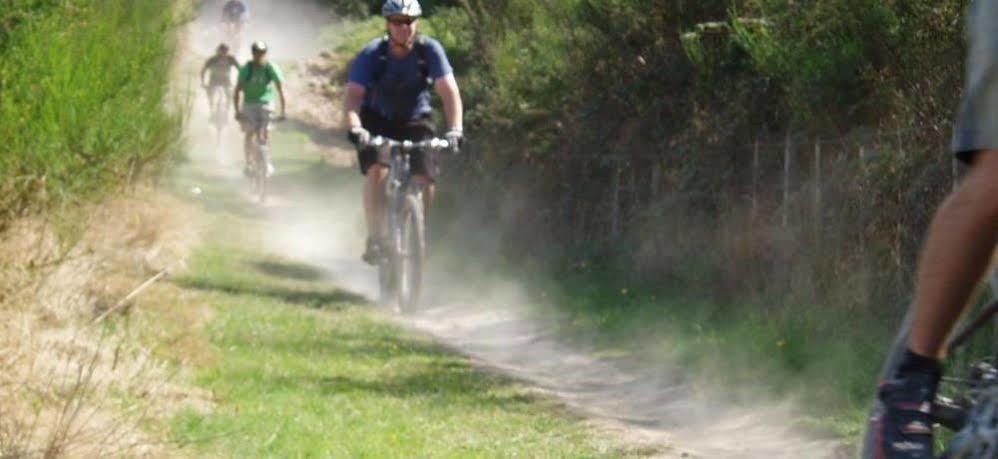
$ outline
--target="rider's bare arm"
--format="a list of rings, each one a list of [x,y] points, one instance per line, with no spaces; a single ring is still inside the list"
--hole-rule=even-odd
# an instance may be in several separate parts
[[[286,118],[286,112],[287,106],[285,97],[285,93],[283,89],[283,84],[279,81],[275,81],[275,86],[278,92],[281,104],[281,118]]]
[[[358,127],[362,126],[359,114],[360,108],[367,89],[363,86],[354,82],[348,82],[344,94],[344,100],[343,104],[344,112],[344,128],[349,129],[353,127]]]
[[[449,129],[458,131],[463,130],[463,105],[457,82],[453,74],[449,74],[444,77],[438,79],[435,83],[435,89],[441,98],[445,115],[447,120]]]
[[[908,347],[914,352],[928,357],[941,357],[946,339],[972,295],[975,285],[987,270],[998,236],[998,151],[979,152],[969,173],[956,191],[950,196],[939,210],[932,223],[920,263],[917,286],[915,316]]]

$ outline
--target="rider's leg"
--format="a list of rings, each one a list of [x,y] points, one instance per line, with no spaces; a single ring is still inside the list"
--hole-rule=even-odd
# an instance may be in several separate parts
[[[251,164],[252,158],[251,154],[253,146],[253,138],[255,134],[254,129],[249,126],[244,126],[244,163],[247,167]]]
[[[922,356],[938,358],[943,357],[945,341],[970,299],[975,287],[987,271],[998,237],[998,151],[987,151],[976,154],[976,160],[968,175],[937,212],[932,222],[921,258],[918,275],[914,318],[908,349]]]
[[[259,128],[261,155],[265,163],[267,177],[271,176],[275,171],[271,157],[270,144],[270,129],[271,109],[269,105],[264,105],[260,107],[259,116]]]
[[[383,220],[385,201],[385,185],[389,172],[388,166],[378,163],[368,166],[365,176],[366,178],[363,193],[363,202],[369,237],[378,238],[383,235]]]
[[[435,181],[440,169],[438,152],[432,151],[415,151],[412,156],[410,166],[413,173],[413,181],[424,189],[423,195],[424,217],[427,221],[435,196],[436,190]],[[429,116],[425,116],[411,121],[403,127],[404,137],[415,141],[419,141],[433,138],[436,134],[436,128]]]
[[[424,190],[423,195],[424,216],[428,216],[435,197],[436,189],[436,185],[434,181],[424,174],[413,175],[413,182],[420,186]]]

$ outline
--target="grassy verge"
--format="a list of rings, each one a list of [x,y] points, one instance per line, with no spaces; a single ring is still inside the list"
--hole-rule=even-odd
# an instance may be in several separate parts
[[[194,382],[215,394],[217,405],[212,412],[187,410],[173,420],[173,435],[180,443],[191,444],[195,454],[231,457],[495,457],[502,456],[569,457],[618,456],[627,454],[546,399],[537,397],[513,381],[476,370],[467,359],[444,350],[425,337],[401,329],[361,299],[326,282],[318,269],[256,250],[260,243],[255,228],[262,220],[254,205],[225,190],[218,180],[205,180],[190,170],[179,181],[178,190],[188,190],[197,179],[212,213],[205,232],[207,240],[190,262],[191,270],[176,283],[213,309],[213,319],[201,332],[209,343],[195,369]],[[288,152],[303,136],[279,135],[274,148],[279,172],[274,184],[300,185],[321,175],[327,179],[341,175],[338,170],[317,164],[315,156]],[[291,191],[277,189],[273,195],[295,202]],[[287,183],[280,174],[302,178]]]

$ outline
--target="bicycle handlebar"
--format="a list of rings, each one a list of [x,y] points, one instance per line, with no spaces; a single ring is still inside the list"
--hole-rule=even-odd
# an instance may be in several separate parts
[[[399,141],[381,136],[376,136],[370,139],[368,144],[373,147],[378,148],[384,146],[391,148],[400,148],[404,151],[427,148],[441,150],[446,149],[450,147],[450,142],[445,139],[438,138],[434,138],[416,142],[408,140],[403,141]]]

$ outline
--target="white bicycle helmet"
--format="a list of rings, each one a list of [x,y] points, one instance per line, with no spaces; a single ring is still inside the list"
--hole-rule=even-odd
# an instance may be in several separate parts
[[[422,16],[422,10],[418,0],[386,0],[382,8],[382,15],[387,18],[387,17],[400,15],[414,18]]]

